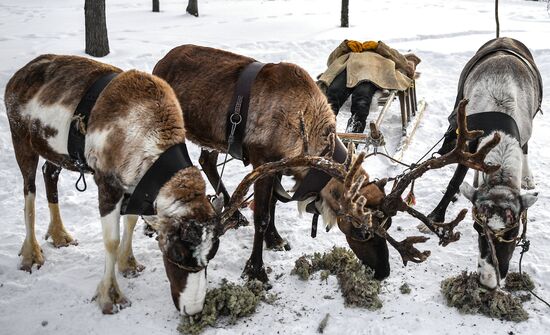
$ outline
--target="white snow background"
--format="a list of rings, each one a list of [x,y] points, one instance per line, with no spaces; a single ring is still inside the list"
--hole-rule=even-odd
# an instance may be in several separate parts
[[[225,49],[253,57],[264,62],[293,62],[303,67],[314,77],[325,69],[326,57],[342,39],[382,40],[401,51],[413,51],[423,59],[419,67],[418,96],[428,101],[428,109],[404,160],[414,162],[441,137],[447,127],[447,116],[453,106],[459,74],[466,62],[483,43],[494,37],[493,0],[467,0],[463,1],[419,0],[350,1],[350,28],[339,28],[340,0],[199,0],[199,19],[185,13],[186,0],[162,0],[160,13],[151,13],[151,1],[107,0],[107,21],[111,54],[98,60],[126,69],[152,70],[156,62],[175,46],[190,43]],[[89,190],[81,194],[73,187],[78,174],[63,171],[60,180],[60,203],[66,228],[79,242],[78,246],[55,249],[44,239],[49,217],[43,182],[39,170],[37,176],[36,231],[46,259],[44,266],[31,274],[18,270],[18,252],[24,238],[22,179],[14,157],[5,107],[0,103],[0,201],[1,225],[0,260],[0,334],[175,334],[180,318],[172,302],[157,242],[143,235],[141,219],[134,235],[134,255],[146,268],[139,278],[129,279],[118,276],[120,287],[133,304],[116,315],[103,315],[91,298],[102,275],[104,255],[97,201],[97,189],[89,176]],[[440,281],[464,270],[475,271],[477,258],[477,238],[469,215],[458,228],[462,235],[461,240],[444,248],[433,237],[418,249],[433,251],[426,263],[403,266],[398,253],[390,248],[392,274],[384,281],[381,297],[385,306],[377,311],[345,307],[335,278],[331,276],[327,283],[321,282],[318,274],[305,283],[290,274],[295,259],[305,253],[328,250],[333,245],[346,246],[344,235],[336,229],[326,234],[321,227],[317,239],[310,238],[310,216],[299,217],[295,204],[277,206],[277,226],[282,236],[290,241],[293,250],[286,252],[264,251],[265,264],[273,269],[270,278],[279,300],[272,305],[262,303],[255,314],[232,325],[207,329],[206,334],[312,334],[326,313],[330,313],[326,334],[550,334],[550,310],[536,299],[524,304],[531,318],[519,324],[478,316],[460,314],[456,309],[447,307],[440,291]],[[40,54],[49,53],[84,55],[84,0],[1,0],[0,5],[0,92],[15,71]],[[550,116],[538,114],[530,147],[530,163],[536,179],[539,200],[529,211],[529,235],[531,249],[524,258],[524,270],[532,276],[539,294],[550,300],[550,212],[549,208],[550,152],[546,147],[549,139]],[[500,2],[501,35],[520,39],[532,50],[546,87],[550,87],[550,18],[544,2],[509,0]],[[219,252],[208,268],[209,287],[216,287],[224,277],[237,283],[252,246],[253,226],[226,233],[222,239]],[[416,185],[417,209],[427,213],[435,206],[455,168],[448,167],[427,173]],[[401,170],[380,158],[372,158],[363,164],[372,177],[394,176]],[[404,214],[395,218],[391,231],[398,239],[418,233],[415,227],[418,222]],[[400,124],[396,103],[383,127],[391,139],[389,151],[396,148]],[[236,162],[231,162],[224,177],[226,183],[232,190],[249,169]],[[470,204],[462,197],[448,209],[447,218]],[[338,128],[342,130],[349,115],[348,105],[338,118]],[[405,282],[413,288],[410,295],[401,294],[398,287]],[[518,271],[519,253],[517,249],[511,263],[511,271]],[[199,148],[190,144],[191,159],[198,162]],[[541,108],[550,112],[550,103],[546,97]]]

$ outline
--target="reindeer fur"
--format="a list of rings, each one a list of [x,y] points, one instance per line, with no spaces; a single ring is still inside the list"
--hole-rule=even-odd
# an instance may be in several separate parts
[[[277,64],[266,64],[257,77],[252,87],[250,104],[244,140],[244,146],[247,150],[250,162],[254,168],[264,163],[305,154],[300,129],[300,114],[302,114],[309,143],[309,155],[318,155],[328,146],[327,136],[336,130],[335,117],[325,97],[305,70],[296,65],[288,63]],[[228,111],[239,74],[254,59],[221,50],[191,45],[183,45],[173,49],[156,64],[153,73],[166,80],[174,89],[182,106],[188,139],[202,147],[221,152],[227,151],[226,126]],[[269,248],[289,247],[278,233],[274,224],[275,200],[272,195],[273,185],[273,178],[263,178],[254,185],[255,203],[254,215],[255,231],[253,251],[245,271],[246,276],[267,282],[267,276],[263,267],[262,252],[264,238]],[[331,227],[334,223],[335,212],[339,209],[338,201],[333,201],[332,207],[323,196],[322,203],[318,205],[322,210],[324,223]],[[324,191],[330,197],[343,194],[343,184],[330,182]],[[303,168],[285,172],[296,178],[299,183],[308,171]],[[380,189],[371,187],[367,191],[379,194],[384,194]],[[378,273],[379,277],[385,277],[388,273]],[[210,175],[209,180],[217,180]],[[330,205],[330,210],[324,210]]]
[[[77,105],[89,86],[103,75],[113,72],[118,74],[101,93],[92,109],[86,132],[85,156],[88,164],[94,171],[94,179],[98,187],[99,211],[101,218],[106,256],[105,273],[99,284],[95,298],[104,313],[114,313],[130,304],[119,288],[114,270],[116,262],[123,275],[134,276],[144,268],[134,258],[131,248],[132,233],[138,217],[130,214],[124,218],[125,226],[121,246],[119,227],[121,203],[124,193],[131,193],[141,178],[152,164],[166,149],[185,140],[185,133],[181,109],[173,90],[165,81],[154,76],[134,70],[123,72],[118,68],[85,58],[75,56],[43,55],[33,60],[13,75],[6,87],[5,100],[15,153],[24,181],[26,239],[21,250],[21,269],[31,271],[33,264],[42,265],[44,260],[34,232],[35,177],[39,156],[47,160],[44,170],[51,218],[49,233],[56,245],[58,241],[69,243],[73,240],[66,232],[62,222],[57,201],[57,176],[60,168],[77,171],[68,156],[67,145],[70,123]],[[204,221],[216,216],[205,195],[205,185],[198,168],[190,167],[175,174],[160,190],[156,205],[161,232],[165,235],[175,226],[185,225],[185,219]],[[178,245],[160,245],[162,250],[168,250]],[[195,261],[200,264],[204,263],[201,251],[201,257]],[[186,278],[180,278],[184,288]]]

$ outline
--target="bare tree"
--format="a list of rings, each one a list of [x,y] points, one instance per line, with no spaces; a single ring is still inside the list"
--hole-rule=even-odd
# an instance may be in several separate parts
[[[105,4],[105,0],[85,0],[85,45],[86,43],[85,52],[88,54],[95,57],[102,57],[109,54],[109,47],[106,23]]]
[[[342,0],[341,15],[341,27],[349,27],[349,0]]]
[[[160,5],[159,0],[153,0],[152,3],[152,11],[155,12],[159,12],[160,10]]]
[[[197,17],[199,16],[198,9],[198,0],[189,0],[188,5],[186,9],[187,12],[192,15]]]

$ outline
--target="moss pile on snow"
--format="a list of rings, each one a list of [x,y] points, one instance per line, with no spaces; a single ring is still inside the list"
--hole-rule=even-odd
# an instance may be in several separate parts
[[[378,296],[380,289],[380,282],[374,279],[372,270],[364,266],[355,256],[352,251],[344,248],[333,247],[331,251],[327,253],[317,253],[307,256],[302,256],[295,262],[295,266],[291,273],[296,275],[303,280],[308,280],[311,275],[318,271],[327,271],[331,274],[337,276],[341,290],[345,300],[346,305],[362,307],[372,310],[378,309],[382,307],[382,303]]]
[[[479,277],[477,273],[468,273],[465,271],[460,275],[446,279],[441,282],[441,290],[446,299],[449,306],[458,308],[460,312],[472,314],[480,313],[495,318],[518,322],[528,320],[528,315],[521,305],[521,300],[506,292],[499,290],[487,290],[479,284]]]
[[[220,317],[228,317],[229,324],[234,324],[238,318],[249,316],[255,312],[257,306],[261,300],[265,298],[265,293],[261,281],[250,281],[243,286],[227,282],[227,280],[223,279],[220,287],[208,291],[206,295],[204,307],[202,312],[191,317],[187,316],[182,317],[182,321],[177,329],[183,334],[198,334],[207,326],[214,326]]]
[[[512,272],[507,275],[505,282],[505,288],[509,291],[521,291],[534,290],[535,286],[530,276],[524,272],[521,274],[518,272]]]

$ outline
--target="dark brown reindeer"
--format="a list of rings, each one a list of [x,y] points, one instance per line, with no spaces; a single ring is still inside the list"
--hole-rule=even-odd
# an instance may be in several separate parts
[[[246,189],[254,182],[254,215],[255,234],[252,253],[243,272],[245,276],[267,282],[268,278],[263,265],[262,252],[264,239],[268,248],[287,248],[286,243],[277,232],[274,222],[276,198],[274,190],[277,179],[272,173],[262,174],[272,168],[274,173],[294,176],[299,186],[312,167],[320,168],[331,177],[323,188],[303,201],[315,206],[322,216],[328,230],[337,224],[345,234],[349,245],[363,263],[373,269],[378,280],[387,277],[390,272],[386,240],[400,251],[404,261],[422,262],[430,252],[420,252],[413,247],[414,243],[426,241],[421,237],[412,237],[400,242],[395,241],[385,231],[398,211],[406,211],[424,222],[434,230],[444,244],[457,240],[459,235],[452,230],[464,216],[465,212],[449,224],[436,225],[401,200],[401,195],[412,181],[430,169],[458,162],[479,169],[486,169],[482,162],[483,152],[476,156],[468,156],[461,145],[452,156],[422,165],[411,171],[397,183],[392,193],[385,195],[384,188],[385,182],[369,182],[369,176],[361,166],[361,155],[353,162],[349,156],[344,166],[335,165],[334,161],[297,158],[294,163],[285,165],[289,159],[306,155],[323,156],[329,147],[334,147],[336,126],[334,115],[325,97],[305,70],[291,63],[265,64],[256,78],[251,91],[248,118],[244,132],[243,149],[255,170],[238,189]],[[213,48],[185,45],[171,50],[154,68],[153,73],[165,79],[174,89],[182,106],[188,139],[205,148],[201,156],[201,164],[211,183],[217,186],[219,178],[216,168],[217,152],[226,152],[228,145],[226,134],[228,112],[239,75],[254,59]],[[223,189],[226,206],[231,209],[222,218],[224,227],[235,226],[235,219],[229,220],[228,213],[233,215],[238,210],[232,205],[228,205],[230,195]],[[235,202],[241,195],[239,190],[233,197]],[[376,227],[365,230],[365,223]],[[307,145],[303,145],[303,138],[307,138]],[[297,163],[308,165],[309,169]],[[211,155],[206,150],[215,151]]]
[[[75,112],[95,85],[107,76],[116,75],[98,95],[87,123],[77,123],[85,141],[82,150],[98,188],[98,198],[106,257],[104,274],[98,286],[95,299],[104,313],[114,313],[130,304],[119,288],[116,280],[115,263],[124,276],[133,276],[144,269],[134,258],[131,241],[137,215],[124,215],[124,234],[120,245],[119,221],[124,198],[137,193],[136,189],[153,166],[162,166],[165,155],[186,154],[184,125],[180,105],[171,87],[163,80],[149,74],[132,70],[124,72],[117,68],[88,59],[74,56],[44,55],[33,60],[14,74],[6,86],[5,101],[16,158],[24,180],[26,238],[20,252],[22,258],[20,268],[30,272],[34,264],[41,266],[44,262],[42,251],[35,237],[35,178],[39,155],[46,160],[43,170],[51,217],[49,232],[55,246],[63,246],[74,242],[62,224],[57,197],[57,177],[62,168],[74,171],[82,170],[70,156],[68,146],[74,139],[70,134]],[[206,265],[217,251],[218,241],[213,232],[216,214],[205,194],[205,185],[199,170],[189,162],[182,168],[178,165],[156,185],[158,194],[150,200],[159,233],[159,244],[171,286],[173,301],[183,314],[193,314],[201,310],[206,292]]]

